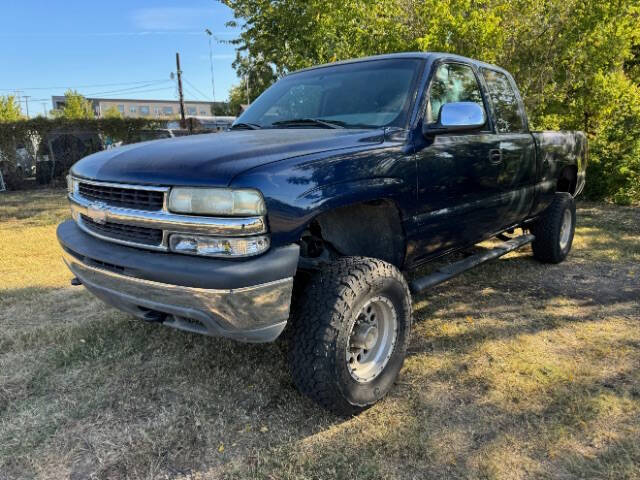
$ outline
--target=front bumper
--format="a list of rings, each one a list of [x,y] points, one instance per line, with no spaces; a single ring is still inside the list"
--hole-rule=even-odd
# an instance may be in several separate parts
[[[89,291],[110,305],[146,320],[153,319],[175,328],[209,335],[226,337],[248,342],[267,342],[276,339],[284,328],[288,319],[294,275],[297,267],[299,247],[295,245],[274,249],[259,257],[241,260],[223,260],[147,251],[103,241],[82,232],[72,220],[58,226],[58,239],[63,248],[63,257],[66,264]]]

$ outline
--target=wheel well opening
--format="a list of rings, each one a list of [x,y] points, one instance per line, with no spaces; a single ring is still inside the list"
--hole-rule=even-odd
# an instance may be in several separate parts
[[[385,199],[381,199],[337,208],[319,215],[311,222],[301,238],[301,253],[303,257],[311,259],[344,256],[363,256],[381,259],[401,268],[404,260],[405,252],[405,238],[401,221],[400,213],[394,202]]]
[[[558,181],[556,191],[559,192],[567,192],[573,195],[575,194],[577,183],[577,168],[574,166],[566,166],[561,172]]]

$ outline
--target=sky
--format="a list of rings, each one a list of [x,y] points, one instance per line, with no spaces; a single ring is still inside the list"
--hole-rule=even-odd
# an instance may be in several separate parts
[[[83,95],[110,98],[177,99],[176,81],[170,79],[170,73],[176,71],[175,53],[180,52],[185,100],[212,100],[212,89],[208,38],[204,31],[206,27],[217,37],[212,40],[216,100],[226,100],[231,86],[239,81],[231,65],[235,57],[234,46],[224,42],[238,37],[239,30],[224,26],[233,16],[232,10],[215,0],[172,1],[168,0],[111,0],[107,1],[65,0],[1,0],[0,31],[0,95],[14,94],[19,89],[22,96],[29,95],[29,114],[33,116],[51,108],[51,95],[62,95],[68,87],[76,88]],[[25,112],[24,98],[21,103]]]

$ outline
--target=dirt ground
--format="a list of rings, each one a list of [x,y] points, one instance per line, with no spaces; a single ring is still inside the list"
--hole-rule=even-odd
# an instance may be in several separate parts
[[[0,480],[21,478],[244,479],[530,479],[640,479],[640,209],[582,202],[578,206],[578,225],[573,250],[566,262],[553,266],[536,263],[527,248],[479,267],[414,299],[414,328],[409,355],[395,388],[382,402],[357,417],[345,420],[326,413],[298,394],[291,382],[280,344],[246,345],[145,324],[103,305],[80,287],[71,287],[55,238],[55,225],[69,215],[62,190],[0,195]]]

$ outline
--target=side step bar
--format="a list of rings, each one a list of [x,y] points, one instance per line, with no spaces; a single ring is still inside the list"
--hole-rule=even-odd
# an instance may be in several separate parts
[[[533,234],[525,234],[505,242],[487,251],[482,252],[442,267],[430,274],[413,280],[410,285],[411,291],[415,294],[420,293],[429,288],[444,282],[476,266],[485,262],[502,256],[527,244],[532,242],[535,238]]]

